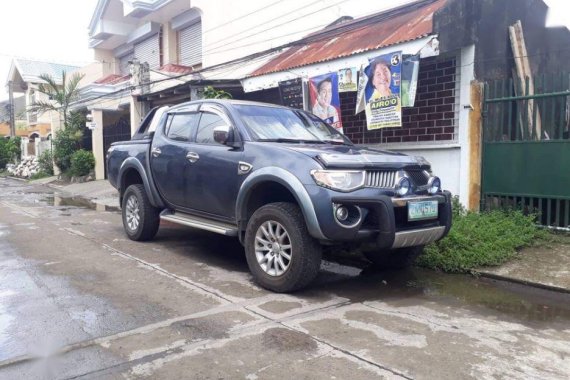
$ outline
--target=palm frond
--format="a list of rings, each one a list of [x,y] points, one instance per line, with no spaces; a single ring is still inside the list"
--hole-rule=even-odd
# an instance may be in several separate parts
[[[76,73],[72,75],[67,84],[63,82],[66,87],[65,88],[65,94],[66,92],[65,100],[67,104],[71,103],[74,100],[79,97],[79,84],[82,79],[83,79],[84,75],[85,74],[82,74]]]
[[[32,103],[32,104],[27,107],[28,112],[34,112],[43,113],[51,111],[59,111],[59,107],[52,103],[53,102],[39,100]]]

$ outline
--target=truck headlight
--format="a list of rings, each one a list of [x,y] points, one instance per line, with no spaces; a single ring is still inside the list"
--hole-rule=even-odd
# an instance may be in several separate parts
[[[408,194],[410,192],[411,188],[411,184],[410,180],[406,177],[401,177],[398,181],[395,188],[396,192],[399,196],[404,196]]]
[[[431,177],[428,182],[428,193],[431,194],[435,194],[441,190],[441,180],[438,178],[440,177]]]
[[[348,192],[356,190],[364,186],[365,178],[365,171],[352,171],[330,170],[312,170],[311,174],[317,185],[339,191],[344,192]]]

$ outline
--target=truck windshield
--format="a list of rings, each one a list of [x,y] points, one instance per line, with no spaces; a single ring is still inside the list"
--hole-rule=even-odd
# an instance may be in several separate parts
[[[283,108],[265,106],[245,105],[235,105],[243,121],[253,136],[256,141],[296,142],[319,143],[335,143],[352,145],[350,141],[340,133],[320,119],[313,115],[303,111],[299,111]]]

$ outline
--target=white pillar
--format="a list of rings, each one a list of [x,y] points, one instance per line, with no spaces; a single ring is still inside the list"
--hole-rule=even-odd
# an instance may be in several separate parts
[[[172,29],[170,23],[166,23],[162,25],[163,34],[162,32],[163,52],[163,64],[178,64],[177,38],[177,32]]]
[[[475,46],[471,45],[461,49],[460,66],[460,75],[459,122],[458,139],[460,146],[460,167],[459,194],[460,202],[467,207],[469,200],[469,159],[470,155],[469,138],[469,114],[471,111],[470,102],[471,104],[471,82],[475,79],[474,70]]]
[[[91,131],[92,135],[92,151],[94,155],[95,159],[95,177],[97,180],[104,179],[105,158],[106,152],[104,152],[103,135],[103,110],[90,110],[93,117],[93,121],[96,123],[96,127]]]

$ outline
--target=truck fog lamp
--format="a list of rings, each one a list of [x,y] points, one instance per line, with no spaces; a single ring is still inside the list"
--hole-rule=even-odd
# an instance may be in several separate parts
[[[344,206],[341,205],[337,207],[335,213],[336,218],[340,221],[344,221],[348,218],[349,214],[349,213],[348,209]]]

